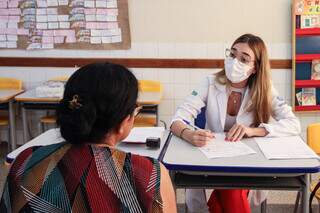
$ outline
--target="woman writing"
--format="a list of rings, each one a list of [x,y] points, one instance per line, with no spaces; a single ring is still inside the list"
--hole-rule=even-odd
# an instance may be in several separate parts
[[[226,50],[225,66],[223,70],[206,78],[199,88],[193,91],[178,108],[174,117],[171,129],[174,134],[196,146],[203,146],[211,141],[214,142],[214,132],[226,132],[226,138],[230,141],[237,141],[244,137],[253,137],[257,136],[266,137],[273,137],[295,135],[300,134],[300,125],[298,120],[292,112],[291,108],[278,95],[271,83],[269,61],[265,44],[260,37],[250,34],[245,34],[235,40],[230,49]],[[209,201],[209,205],[215,207],[210,212],[250,212],[249,206],[245,199],[241,198],[247,194],[242,190],[215,190]],[[206,209],[204,193],[200,190],[191,190],[187,192],[187,201],[189,210],[199,212],[199,209]],[[205,106],[206,130],[194,130],[185,124],[184,120],[191,122],[194,120]],[[260,196],[261,200],[266,198]]]

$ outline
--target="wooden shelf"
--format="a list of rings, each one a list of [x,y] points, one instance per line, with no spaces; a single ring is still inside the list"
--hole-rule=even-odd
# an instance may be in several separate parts
[[[320,35],[320,28],[306,28],[304,29],[296,29],[296,36],[301,36],[316,35]]]
[[[295,111],[315,111],[320,110],[320,105],[315,105],[311,106],[295,106]]]
[[[310,62],[315,59],[320,59],[320,54],[297,54],[296,57],[296,61],[299,62]]]
[[[295,83],[295,88],[300,88],[315,87],[320,87],[320,80],[296,80]]]

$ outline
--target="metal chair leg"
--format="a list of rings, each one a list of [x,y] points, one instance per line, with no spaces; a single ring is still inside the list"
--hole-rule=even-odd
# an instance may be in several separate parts
[[[267,199],[265,199],[261,204],[261,213],[266,213],[267,211]]]
[[[299,205],[301,193],[299,190],[297,193],[296,201],[295,202],[294,213],[297,213],[299,209]]]

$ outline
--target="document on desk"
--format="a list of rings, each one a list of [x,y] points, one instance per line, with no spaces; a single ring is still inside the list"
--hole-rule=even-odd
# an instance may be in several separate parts
[[[211,141],[207,145],[203,147],[199,147],[199,148],[207,158],[215,158],[232,157],[246,155],[253,154],[257,153],[254,150],[244,143],[240,141],[235,142],[231,142],[225,141],[225,134],[223,133],[215,133],[215,138]]]
[[[272,159],[299,159],[314,158],[319,159],[319,156],[311,150],[311,148],[307,146],[307,144],[302,140],[300,136],[291,136],[289,137],[268,138],[262,137],[258,137],[254,138],[260,149],[267,159],[271,160]]]
[[[163,135],[165,130],[164,127],[134,127],[131,131],[127,138],[126,138],[121,142],[132,143],[146,143],[146,138],[151,137],[157,137],[161,139]]]

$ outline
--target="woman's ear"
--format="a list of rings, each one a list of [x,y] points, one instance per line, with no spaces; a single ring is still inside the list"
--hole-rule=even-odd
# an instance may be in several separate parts
[[[127,132],[129,126],[130,130],[134,119],[134,117],[132,115],[128,115],[119,125],[116,131],[117,134],[122,135]]]

